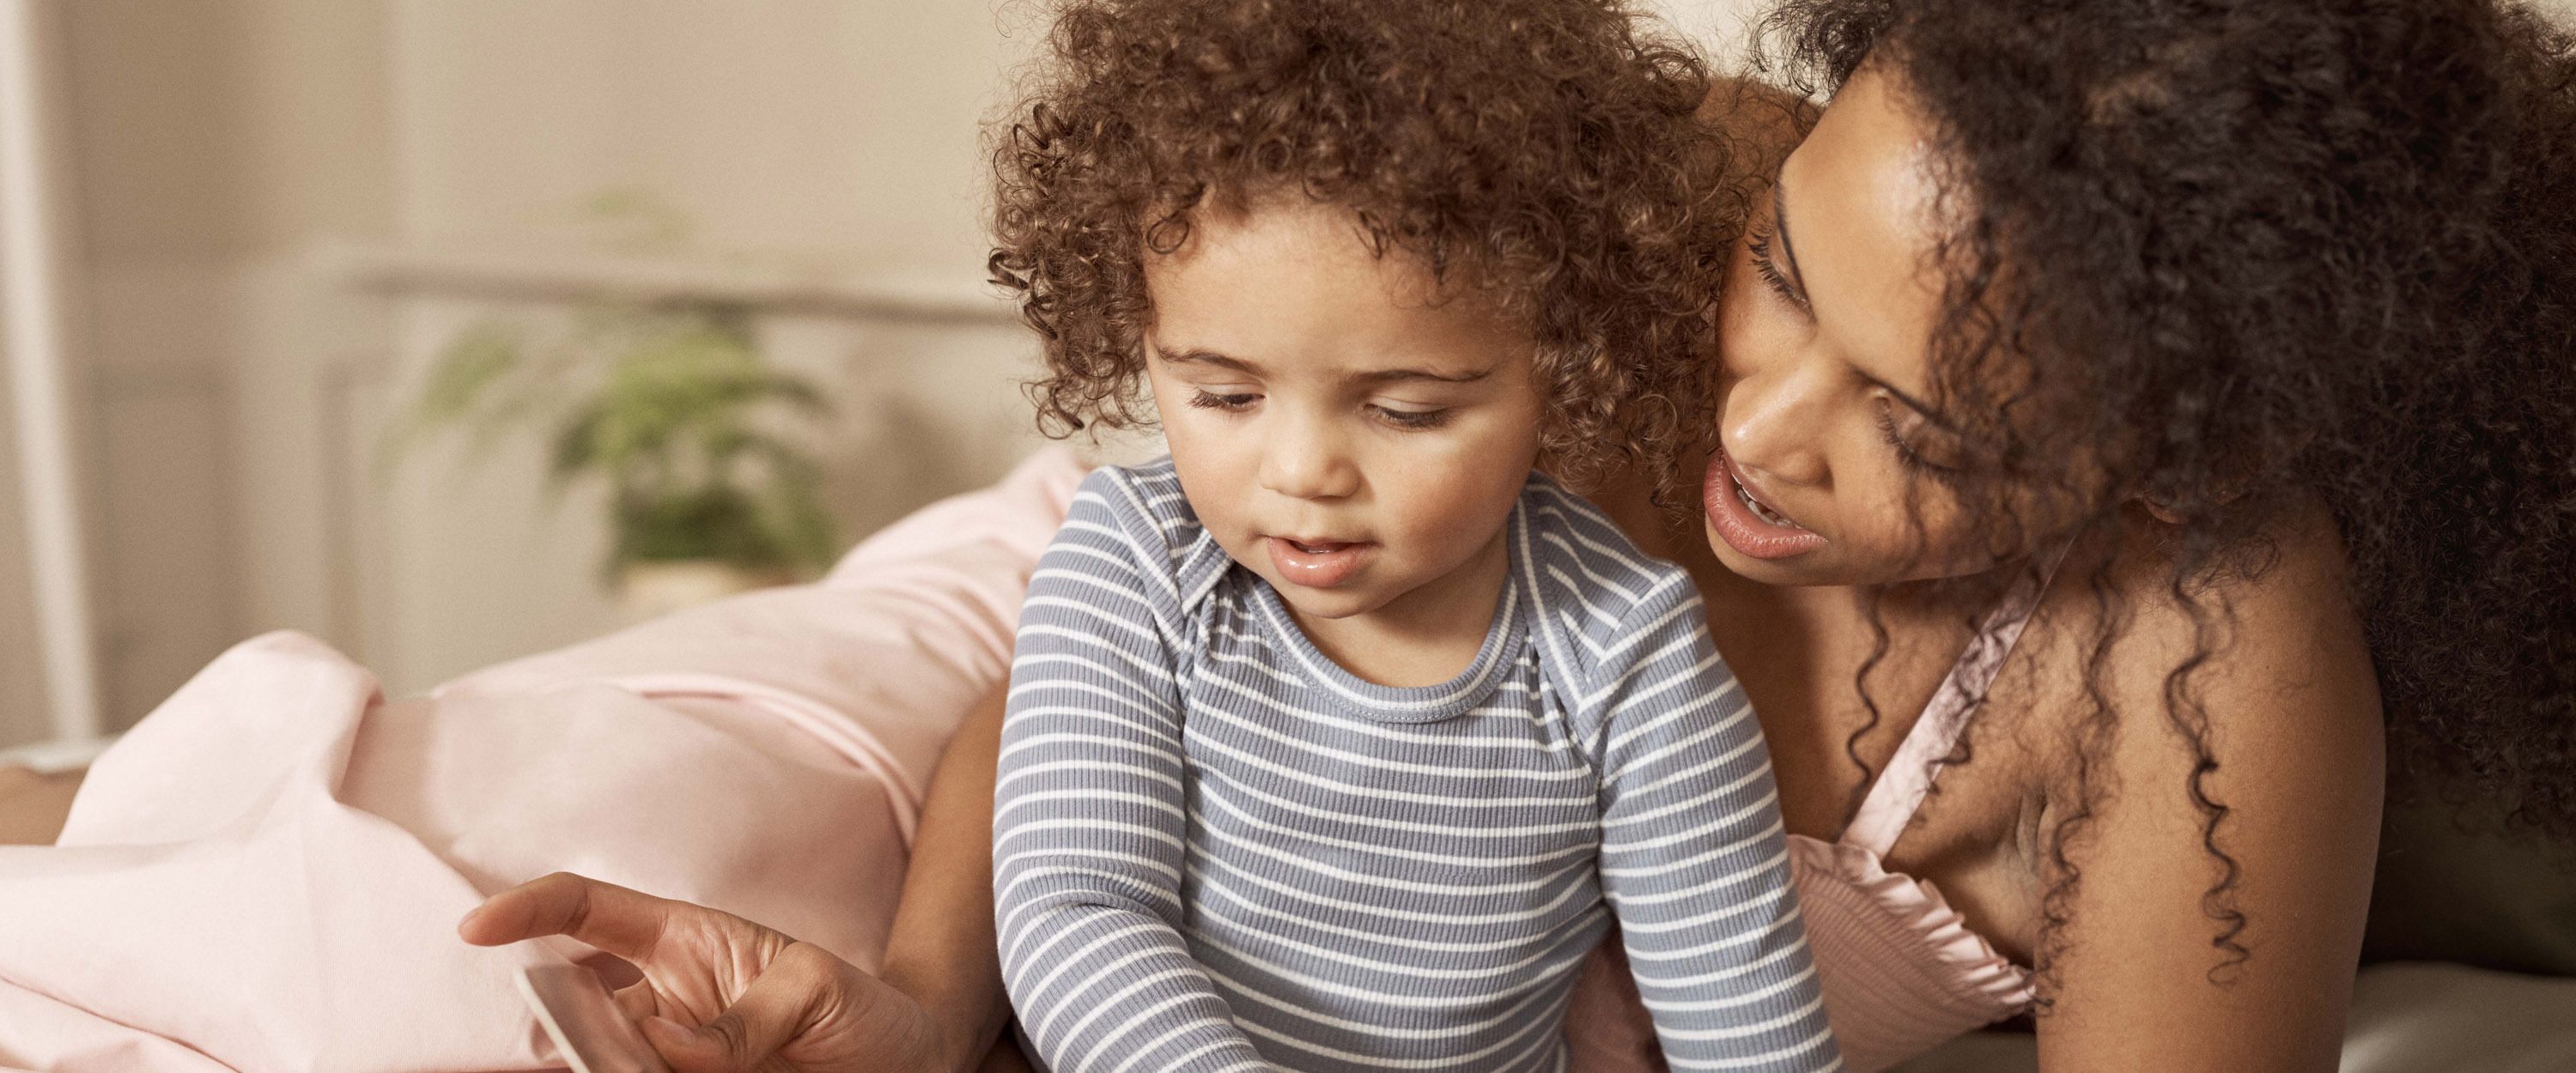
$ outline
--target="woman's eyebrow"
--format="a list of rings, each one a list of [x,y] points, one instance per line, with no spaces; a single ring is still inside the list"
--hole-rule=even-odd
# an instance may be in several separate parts
[[[1812,292],[1805,283],[1791,239],[1785,191],[1785,158],[1780,170],[1775,172],[1771,186],[1774,215],[1774,230],[1780,255],[1780,263],[1799,294],[1808,299],[1809,308],[1812,312]]]

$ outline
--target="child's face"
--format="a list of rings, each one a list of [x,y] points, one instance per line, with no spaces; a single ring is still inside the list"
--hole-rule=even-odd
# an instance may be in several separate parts
[[[1148,376],[1180,480],[1200,520],[1232,558],[1265,578],[1302,617],[1336,619],[1375,612],[1412,597],[1452,592],[1470,576],[1500,575],[1502,529],[1536,459],[1542,404],[1532,378],[1532,343],[1526,332],[1467,295],[1436,305],[1429,273],[1403,255],[1372,256],[1346,209],[1280,198],[1242,213],[1201,212],[1184,247],[1146,262],[1155,320],[1148,337]]]

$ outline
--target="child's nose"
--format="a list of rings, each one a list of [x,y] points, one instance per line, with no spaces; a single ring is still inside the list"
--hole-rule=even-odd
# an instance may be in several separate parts
[[[1291,420],[1279,424],[1265,449],[1260,478],[1264,489],[1288,497],[1302,499],[1344,498],[1355,493],[1359,485],[1357,468],[1329,421]]]

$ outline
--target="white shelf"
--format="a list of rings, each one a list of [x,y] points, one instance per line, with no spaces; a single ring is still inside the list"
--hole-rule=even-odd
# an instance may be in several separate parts
[[[1007,325],[1019,322],[1015,305],[986,286],[966,281],[860,275],[823,270],[802,272],[761,264],[490,249],[341,245],[322,249],[317,264],[325,278],[359,291],[389,295],[472,297],[517,301],[712,301],[737,303],[763,311],[877,321],[886,320]]]
[[[20,767],[39,775],[51,775],[86,768],[117,741],[116,734],[98,737],[60,740],[29,745],[0,751],[0,768]]]

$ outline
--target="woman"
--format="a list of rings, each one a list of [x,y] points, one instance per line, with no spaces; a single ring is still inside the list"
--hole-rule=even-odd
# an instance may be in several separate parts
[[[2565,586],[2576,530],[2576,56],[2559,30],[2482,0],[2097,0],[1805,0],[1775,17],[1792,73],[1833,89],[1833,102],[1760,192],[1716,322],[1722,375],[1701,523],[1675,525],[1638,487],[1601,495],[1641,544],[1690,567],[1770,741],[1829,1003],[1855,1068],[1875,1068],[1995,1018],[2031,1011],[2043,1069],[2333,1069],[2362,930],[2383,788],[2460,775],[2551,834],[2576,834],[2576,606]],[[1006,1012],[993,964],[986,858],[996,702],[976,716],[943,762],[881,981],[742,920],[560,875],[499,895],[463,927],[479,943],[564,931],[642,963],[653,985],[625,997],[704,1028],[655,1027],[685,1068],[738,1068],[761,1055],[816,1069],[971,1068]]]

